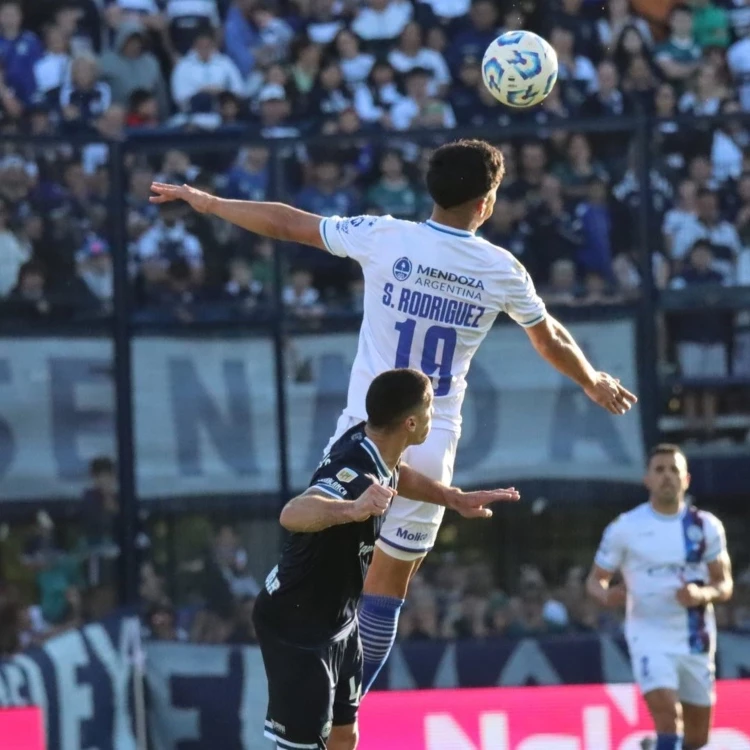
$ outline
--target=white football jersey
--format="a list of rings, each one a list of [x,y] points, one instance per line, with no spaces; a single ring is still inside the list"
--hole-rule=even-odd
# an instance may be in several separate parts
[[[710,513],[687,506],[678,515],[666,516],[655,511],[650,503],[645,503],[619,517],[607,527],[595,558],[596,564],[609,571],[621,570],[627,589],[626,637],[631,651],[639,652],[648,647],[666,653],[714,653],[716,640],[716,628],[713,605],[687,609],[676,601],[676,592],[686,583],[708,584],[709,580],[707,564],[717,559],[726,549],[724,528],[720,521]]]
[[[457,428],[461,421],[461,408],[471,359],[500,312],[504,312],[523,327],[533,326],[545,318],[545,307],[524,267],[512,254],[466,231],[444,226],[432,221],[416,223],[389,217],[360,216],[352,218],[329,217],[321,221],[320,229],[326,248],[334,255],[352,258],[362,266],[365,284],[363,322],[360,330],[358,348],[351,375],[345,415],[359,419],[366,418],[365,395],[374,376],[393,368],[411,367],[422,371],[432,379],[435,392],[435,412],[433,422],[436,427]]]

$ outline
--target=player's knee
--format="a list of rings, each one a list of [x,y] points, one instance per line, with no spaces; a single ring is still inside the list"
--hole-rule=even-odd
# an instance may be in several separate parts
[[[359,735],[358,726],[356,723],[350,725],[333,727],[327,744],[327,750],[353,750],[357,747]]]
[[[682,715],[681,706],[679,702],[671,691],[655,691],[648,695],[647,703],[648,703],[657,732],[667,734],[682,734]]]
[[[405,598],[412,572],[416,562],[397,559],[386,554],[377,546],[373,555],[372,563],[367,574],[364,586],[364,593],[379,596],[388,596],[401,599]]]

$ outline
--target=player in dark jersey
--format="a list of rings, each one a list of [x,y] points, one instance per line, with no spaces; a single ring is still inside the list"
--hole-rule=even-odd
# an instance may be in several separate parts
[[[333,446],[315,472],[307,491],[289,502],[281,512],[281,524],[292,533],[286,541],[279,564],[271,571],[255,604],[254,622],[265,666],[269,691],[269,703],[264,733],[282,750],[353,750],[357,743],[356,718],[361,695],[363,658],[356,613],[374,547],[384,515],[399,486],[401,453],[409,446],[423,443],[430,430],[433,405],[432,382],[422,373],[408,368],[383,372],[372,381],[366,396],[367,421],[350,428]],[[489,517],[486,503],[519,498],[514,489],[464,494],[466,514],[472,517]],[[440,484],[411,471],[405,474],[411,495],[429,502],[438,502]]]

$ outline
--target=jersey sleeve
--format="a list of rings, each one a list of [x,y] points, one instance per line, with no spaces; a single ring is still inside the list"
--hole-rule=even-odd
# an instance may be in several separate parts
[[[373,477],[351,462],[333,461],[325,462],[317,469],[312,479],[309,489],[315,490],[333,498],[353,500],[359,497],[374,481]]]
[[[622,518],[618,518],[606,528],[594,559],[595,564],[604,569],[613,573],[621,568],[625,560],[625,556],[626,548],[624,536],[624,523]]]
[[[546,316],[546,308],[544,303],[537,293],[533,281],[521,262],[515,261],[510,275],[506,281],[506,291],[504,303],[504,311],[517,323],[523,327],[531,327],[541,322]]]
[[[321,237],[327,250],[333,255],[351,258],[363,266],[374,259],[376,251],[376,237],[386,221],[393,221],[392,217],[359,216],[348,218],[334,216],[321,219],[320,228]]]
[[[711,514],[707,514],[705,518],[705,525],[706,547],[704,555],[704,561],[708,563],[712,562],[718,559],[721,555],[727,551],[725,531],[723,525],[720,520]]]

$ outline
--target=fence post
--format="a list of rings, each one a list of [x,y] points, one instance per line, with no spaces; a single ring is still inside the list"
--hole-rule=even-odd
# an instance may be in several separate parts
[[[280,508],[290,499],[289,453],[287,421],[287,404],[285,383],[286,371],[285,338],[285,318],[283,300],[283,271],[284,267],[283,256],[285,249],[277,242],[273,258],[273,334],[275,374],[277,395],[276,402],[276,413],[278,437],[279,463],[279,480]],[[273,145],[271,152],[271,170],[269,176],[268,196],[266,200],[282,201],[283,167],[280,147]]]
[[[113,329],[114,363],[114,381],[116,405],[117,454],[120,506],[118,527],[120,604],[135,604],[138,598],[139,574],[136,541],[138,530],[138,499],[136,495],[134,430],[132,380],[132,359],[131,298],[128,268],[128,255],[125,196],[123,192],[126,186],[124,165],[125,147],[121,142],[109,143],[110,193],[109,217],[112,235],[114,298]]]
[[[658,292],[655,286],[653,272],[653,255],[654,249],[651,234],[653,204],[651,194],[650,176],[653,164],[651,135],[655,126],[655,119],[642,112],[638,118],[635,140],[637,155],[637,177],[640,195],[637,218],[639,249],[639,262],[642,278],[642,297],[639,308],[637,355],[640,394],[639,399],[645,444],[648,448],[658,442],[659,382],[659,372],[657,362],[657,332]]]

